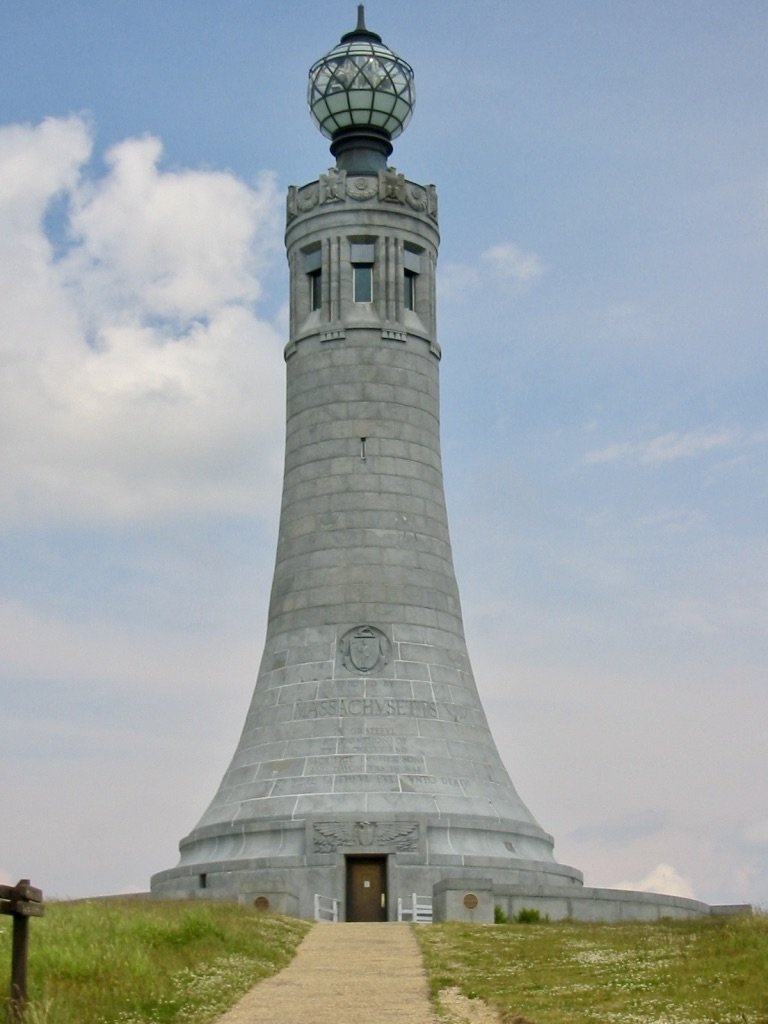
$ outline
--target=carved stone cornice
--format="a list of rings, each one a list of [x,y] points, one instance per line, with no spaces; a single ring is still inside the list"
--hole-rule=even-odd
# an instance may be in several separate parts
[[[379,171],[377,175],[349,175],[345,170],[332,167],[316,181],[303,186],[289,186],[287,198],[287,223],[291,223],[297,216],[309,212],[319,206],[353,203],[358,204],[374,201],[404,206],[418,213],[424,213],[436,222],[438,215],[436,189],[434,185],[423,186],[406,180],[404,176],[391,167]]]

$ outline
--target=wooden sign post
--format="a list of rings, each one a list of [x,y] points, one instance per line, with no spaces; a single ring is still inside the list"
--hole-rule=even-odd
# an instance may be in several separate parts
[[[29,923],[29,918],[33,916],[42,916],[44,912],[43,895],[41,890],[30,885],[29,880],[20,880],[16,886],[0,885],[0,913],[13,915],[12,956],[9,1019],[13,1024],[22,1021],[27,1000],[27,978]]]

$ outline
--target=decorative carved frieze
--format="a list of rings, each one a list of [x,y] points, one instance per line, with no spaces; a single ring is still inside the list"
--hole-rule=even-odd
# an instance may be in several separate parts
[[[435,186],[431,185],[424,188],[410,184],[404,191],[404,202],[411,208],[419,212],[425,212],[433,219],[437,220],[437,192]]]
[[[320,177],[319,185],[320,187],[319,200],[321,204],[326,204],[340,202],[345,202],[346,196],[346,184],[347,174],[346,170],[340,170],[334,167],[329,169],[328,173]]]
[[[348,180],[346,193],[348,197],[357,201],[365,201],[374,198],[378,193],[378,184],[377,180],[366,176],[352,178]]]
[[[398,174],[394,168],[388,168],[384,171],[379,172],[379,197],[382,202],[390,202],[402,204],[405,200],[406,186],[405,176],[402,174]]]
[[[419,834],[419,824],[414,822],[336,821],[313,822],[312,829],[312,849],[314,853],[330,853],[347,849],[384,849],[399,852],[414,852],[418,850]]]
[[[295,186],[289,186],[287,198],[287,219],[289,223],[292,220],[299,214],[308,212],[318,204],[319,200],[319,190],[317,181],[309,185],[298,188]]]
[[[287,200],[287,223],[291,222],[300,214],[309,212],[319,205],[344,204],[350,200],[360,204],[373,200],[407,207],[417,212],[425,213],[433,220],[437,221],[437,195],[435,186],[431,185],[425,187],[408,181],[395,168],[389,167],[375,175],[362,175],[348,176],[345,170],[333,167],[317,181],[301,187],[289,186]]]

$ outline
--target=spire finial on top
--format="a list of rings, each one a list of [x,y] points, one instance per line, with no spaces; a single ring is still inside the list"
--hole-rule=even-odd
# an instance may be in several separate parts
[[[365,11],[364,4],[358,4],[357,9],[357,24],[355,29],[344,34],[341,38],[341,43],[357,40],[364,40],[381,43],[382,41],[381,36],[367,28],[365,24]]]

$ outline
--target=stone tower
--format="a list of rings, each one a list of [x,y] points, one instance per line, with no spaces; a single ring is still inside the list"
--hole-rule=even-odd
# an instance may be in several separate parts
[[[310,70],[309,103],[314,121],[331,142],[335,165],[310,184],[288,189],[286,244],[290,275],[290,338],[285,350],[287,373],[287,432],[280,528],[264,654],[242,737],[218,791],[196,828],[180,843],[180,864],[153,877],[152,892],[169,896],[243,899],[311,918],[316,893],[339,900],[342,920],[394,919],[397,895],[425,893],[444,879],[482,878],[530,890],[581,886],[581,874],[554,861],[553,844],[518,796],[496,749],[474,681],[465,642],[446,515],[440,454],[435,272],[439,239],[436,188],[413,183],[387,163],[394,139],[409,121],[414,102],[412,69],[365,26],[361,7],[356,28]]]

